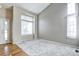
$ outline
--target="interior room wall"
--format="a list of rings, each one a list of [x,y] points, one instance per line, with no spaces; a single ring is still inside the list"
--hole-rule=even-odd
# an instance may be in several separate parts
[[[66,25],[67,25],[66,22],[67,18],[66,20],[67,12],[67,4],[65,3],[54,3],[52,4],[46,9],[41,13],[39,15],[39,28],[38,33],[39,33],[38,37],[42,39],[45,39],[54,41],[63,43],[71,45],[78,45],[78,43],[77,43],[79,39],[78,38],[76,39],[67,39],[66,36],[66,30],[67,32],[66,28],[67,30]]]
[[[5,43],[4,36],[4,22],[5,14],[5,10],[6,9],[2,8],[0,10],[0,44],[4,44]]]
[[[2,8],[0,10],[0,17],[5,17],[5,10],[6,9]]]
[[[0,44],[5,44],[6,42],[4,38],[4,24],[5,18],[0,18]]]
[[[32,36],[28,35],[30,36],[25,35],[23,37],[21,34],[21,15],[29,15],[35,17],[35,14],[30,13],[27,11],[21,8],[14,6],[13,9],[13,42],[15,43],[27,40],[31,40]]]
[[[78,7],[77,12],[77,44],[75,45],[79,46],[79,3],[77,3],[77,9]]]

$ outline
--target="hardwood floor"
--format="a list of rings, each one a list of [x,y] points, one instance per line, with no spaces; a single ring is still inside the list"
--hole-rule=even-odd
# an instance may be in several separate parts
[[[27,54],[18,47],[17,45],[13,44],[1,44],[0,47],[0,56],[28,56],[28,54]]]

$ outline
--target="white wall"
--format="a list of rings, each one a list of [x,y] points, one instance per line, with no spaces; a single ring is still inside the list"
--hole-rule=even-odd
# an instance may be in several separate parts
[[[21,16],[22,14],[27,15],[29,15],[35,17],[35,15],[24,10],[18,7],[15,7],[14,5],[13,10],[13,39],[14,43],[21,42],[21,41],[30,40],[32,36],[21,36]]]
[[[0,11],[0,44],[4,44],[5,43],[4,34],[4,25],[5,13],[5,9],[1,8]]]
[[[0,10],[0,17],[5,17],[5,10],[6,9],[2,8]]]
[[[6,42],[4,38],[4,21],[5,19],[4,18],[0,18],[0,44],[4,44]]]
[[[77,44],[75,45],[79,46],[79,3],[77,4],[78,6],[78,10],[77,13],[78,11],[77,15],[78,13],[77,20]]]
[[[39,36],[38,34],[39,38],[41,38],[54,41],[60,42],[73,45],[78,45],[77,41],[78,43],[79,41],[78,37],[77,39],[67,39],[66,36],[66,30],[67,32],[66,28],[67,30],[66,26],[67,24],[66,23],[67,9],[67,4],[65,3],[54,3],[50,6],[39,15]]]

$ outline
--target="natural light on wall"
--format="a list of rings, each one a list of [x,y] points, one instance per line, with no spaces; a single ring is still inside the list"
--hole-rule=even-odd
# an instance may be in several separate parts
[[[76,33],[77,29],[77,25],[76,12],[76,4],[74,3],[68,3],[67,8],[67,38],[70,38],[75,39],[77,35],[77,31]]]

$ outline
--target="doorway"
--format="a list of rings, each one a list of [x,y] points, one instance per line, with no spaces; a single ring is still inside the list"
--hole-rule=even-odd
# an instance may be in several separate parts
[[[9,38],[8,31],[8,26],[9,28],[8,23],[8,22],[6,18],[4,17],[0,17],[0,44],[4,44],[9,43],[8,36]]]

